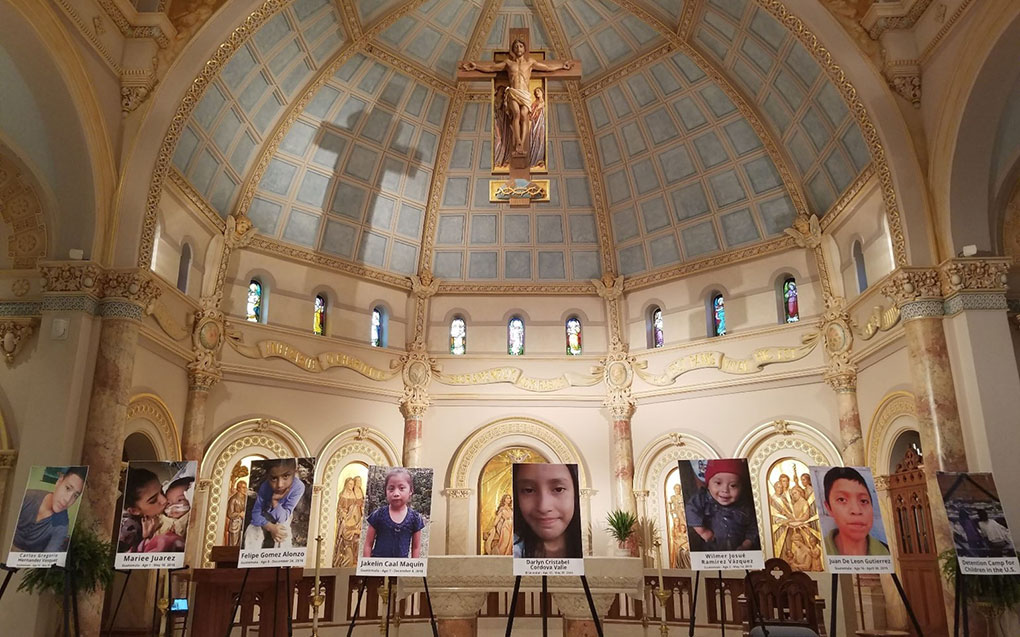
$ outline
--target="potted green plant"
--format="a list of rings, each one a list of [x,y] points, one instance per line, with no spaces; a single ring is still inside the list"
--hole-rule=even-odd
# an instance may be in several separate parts
[[[638,556],[638,540],[636,533],[638,525],[638,517],[633,513],[621,510],[614,510],[609,513],[606,520],[610,535],[617,541],[617,554],[623,556]]]
[[[69,546],[65,569],[46,568],[27,569],[24,576],[18,586],[18,590],[34,594],[51,593],[56,596],[59,604],[63,604],[66,577],[64,569],[71,571],[77,593],[91,592],[98,587],[106,587],[112,582],[114,555],[112,543],[103,540],[89,524],[83,523],[80,515]]]
[[[1016,629],[1017,607],[1020,602],[1020,575],[982,575],[980,576],[967,576],[966,587],[967,602],[978,607],[987,619],[990,626],[988,633],[1004,637],[1018,633],[1004,626],[1010,618],[1006,611],[1013,611],[1013,628]],[[954,585],[961,576],[957,556],[954,549],[948,549],[939,554],[940,567],[943,577]]]

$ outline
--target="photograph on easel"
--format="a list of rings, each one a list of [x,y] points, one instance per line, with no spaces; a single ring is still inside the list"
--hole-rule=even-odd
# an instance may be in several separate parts
[[[408,576],[426,576],[433,489],[434,470],[430,468],[413,468],[378,466],[369,466],[364,506],[365,515],[363,521],[357,568],[357,575]]]
[[[512,483],[513,499],[513,551],[515,575],[584,575],[584,569],[578,464],[521,463],[513,465]]]
[[[690,546],[691,566],[693,570],[763,569],[764,560],[752,487],[746,458],[679,460],[679,477],[684,506],[684,512]]]
[[[965,575],[1020,574],[1020,564],[992,474],[988,473],[961,473],[937,472],[936,476],[949,520],[960,570]]]
[[[252,461],[239,558],[237,568],[268,567],[302,567],[306,562],[316,457],[261,459]]]
[[[196,461],[171,461],[167,462],[130,462],[120,484],[122,497],[119,505],[118,518],[119,522],[115,563],[116,569],[148,569],[181,568],[185,567],[185,550],[193,500],[197,466]]]
[[[6,566],[17,568],[44,568],[65,565],[68,548],[80,505],[80,497],[84,489],[88,471],[87,466],[46,466],[39,465],[31,467]]]
[[[810,467],[809,471],[819,509],[824,551],[828,570],[834,573],[893,573],[893,563],[887,540],[888,536],[877,500],[877,492],[872,471],[867,467],[845,467]]]

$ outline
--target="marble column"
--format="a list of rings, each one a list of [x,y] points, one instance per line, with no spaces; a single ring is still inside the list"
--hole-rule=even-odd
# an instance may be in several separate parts
[[[204,379],[189,373],[189,379],[181,442],[183,460],[194,460],[201,463],[204,453],[205,424],[206,420],[206,404],[211,384]]]
[[[939,273],[935,269],[903,268],[892,275],[883,290],[884,294],[897,302],[903,322],[923,456],[929,505],[932,518],[932,532],[938,554],[953,548],[952,533],[936,479],[936,471],[967,471],[967,461],[956,393],[943,323],[944,306]],[[943,598],[948,625],[953,625],[954,599],[952,585],[942,581]]]
[[[591,488],[581,488],[580,493],[580,502],[583,526],[583,539],[584,555],[589,556],[593,555],[593,534],[591,510],[591,500],[592,496],[597,495],[598,491]]]
[[[854,466],[864,466],[866,462],[864,451],[862,428],[857,397],[857,376],[854,370],[843,370],[837,373],[826,375],[825,379],[836,394],[839,423],[841,455],[845,465]]]
[[[447,499],[446,534],[446,555],[472,555],[476,553],[470,546],[471,527],[469,514],[471,500],[474,490],[469,488],[448,488],[441,492]]]
[[[422,441],[423,429],[421,416],[410,415],[405,413],[403,442],[402,453],[402,465],[405,467],[416,467],[421,466]]]
[[[631,424],[632,405],[614,405],[609,408],[613,418],[611,434],[611,462],[613,493],[613,501],[616,508],[632,513],[637,514],[637,507],[633,484],[634,472],[634,460]]]
[[[102,538],[111,537],[115,516],[127,409],[132,381],[140,323],[145,305],[160,293],[145,271],[106,272],[103,283],[104,297],[97,308],[102,321],[83,445],[82,464],[89,466],[88,487],[84,493],[86,520]],[[100,588],[80,596],[82,634],[98,635],[105,591]]]

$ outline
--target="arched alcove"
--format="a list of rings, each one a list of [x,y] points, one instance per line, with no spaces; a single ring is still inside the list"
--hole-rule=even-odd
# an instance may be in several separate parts
[[[396,466],[400,464],[400,456],[394,444],[382,432],[367,426],[353,426],[345,429],[328,441],[319,453],[316,468],[315,489],[320,496],[313,500],[313,519],[318,519],[318,533],[324,538],[323,565],[333,565],[337,528],[337,505],[342,487],[338,482],[345,467],[353,462],[360,462],[366,465]]]
[[[290,427],[279,421],[267,418],[248,418],[227,427],[211,442],[204,455],[200,468],[200,491],[204,487],[207,496],[204,542],[200,553],[203,564],[210,564],[209,559],[210,550],[219,537],[223,536],[223,525],[225,521],[221,520],[221,502],[230,489],[230,467],[245,456],[258,455],[268,458],[307,457],[312,455],[303,439]]]
[[[178,429],[173,417],[167,405],[156,394],[142,393],[132,397],[128,405],[125,429],[125,447],[128,438],[135,434],[145,436],[153,446],[156,455],[152,460],[170,461],[182,459],[182,454]]]
[[[762,424],[753,429],[741,442],[734,453],[734,457],[747,457],[750,476],[755,495],[756,509],[763,549],[770,555],[774,555],[771,526],[771,518],[768,506],[771,487],[768,482],[768,471],[779,460],[789,459],[803,463],[807,466],[834,466],[843,464],[839,450],[828,436],[813,425],[786,419],[777,419]]]
[[[443,495],[447,496],[447,554],[471,554],[478,543],[471,541],[475,534],[472,530],[478,528],[478,509],[470,503],[476,503],[476,486],[486,463],[499,452],[514,447],[524,447],[532,449],[553,463],[577,464],[581,491],[582,524],[586,553],[590,553],[591,542],[590,509],[588,505],[589,485],[591,481],[589,469],[574,443],[552,425],[532,418],[512,417],[497,420],[479,427],[464,440],[455,452],[448,468]]]
[[[678,466],[679,461],[705,458],[711,459],[720,457],[718,452],[706,441],[696,435],[685,432],[670,432],[660,436],[649,443],[639,455],[635,464],[634,488],[638,497],[639,515],[654,521],[664,539],[658,558],[664,565],[668,564],[672,565],[669,554],[672,544],[668,535],[673,528],[667,504],[671,495],[664,490],[670,472]]]
[[[881,400],[869,424],[866,440],[866,462],[877,477],[891,474],[889,465],[896,442],[905,432],[918,431],[915,398],[912,393],[905,391],[896,391],[888,394]]]

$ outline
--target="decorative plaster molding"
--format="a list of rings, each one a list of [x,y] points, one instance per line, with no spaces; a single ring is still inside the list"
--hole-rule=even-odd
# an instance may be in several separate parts
[[[866,447],[867,453],[867,463],[877,475],[885,475],[888,471],[888,462],[895,440],[901,432],[891,430],[892,423],[902,416],[907,415],[916,417],[916,406],[914,394],[904,391],[897,391],[886,395],[879,404],[868,428]]]
[[[952,15],[947,18],[943,18],[942,26],[925,47],[919,57],[922,65],[927,63],[930,56],[957,22],[967,8],[972,4],[973,0],[962,0]]]
[[[601,376],[593,373],[587,375],[565,372],[559,376],[551,378],[537,378],[526,376],[523,370],[516,367],[506,366],[465,373],[453,374],[435,373],[434,377],[437,382],[447,385],[457,386],[508,383],[530,392],[549,392],[556,391],[573,386],[592,386],[602,380]]]
[[[437,363],[422,349],[413,350],[400,357],[402,379],[404,387],[402,395],[399,401],[399,408],[405,419],[414,420],[421,420],[431,403],[428,391],[430,383],[439,369]]]
[[[43,309],[44,302],[39,301],[0,301],[0,317],[31,317],[40,315]]]
[[[971,310],[991,310],[998,311],[1007,310],[1008,306],[1004,295],[997,293],[988,293],[984,294],[980,293],[973,294],[967,294],[955,295],[944,302],[943,311],[946,316],[952,316],[964,311]]]
[[[1007,284],[1007,277],[1012,259],[1007,257],[998,259],[978,258],[962,258],[948,260],[939,265],[939,272],[942,291],[942,295],[946,297],[963,292],[996,292],[1004,295]]]
[[[333,367],[339,367],[349,369],[373,381],[386,381],[401,373],[401,363],[395,359],[390,361],[390,367],[388,371],[376,368],[354,356],[343,352],[325,352],[315,355],[309,355],[302,352],[294,346],[284,342],[275,340],[263,340],[251,345],[245,344],[241,335],[237,328],[228,323],[226,327],[226,340],[236,352],[248,358],[257,359],[281,358],[309,373],[321,373]]]
[[[27,341],[36,331],[41,320],[37,318],[17,318],[0,320],[0,350],[8,366],[12,365],[17,355]]]
[[[156,299],[147,307],[145,313],[152,316],[165,334],[175,341],[181,341],[187,338],[192,333],[188,326],[181,325],[169,312],[168,308],[163,304],[161,300]]]
[[[925,268],[912,268],[902,268],[890,275],[881,289],[881,293],[894,301],[903,310],[905,304],[926,300],[941,300],[942,294],[939,274],[937,270]]]
[[[155,426],[160,435],[163,448],[163,452],[175,456],[167,459],[178,460],[182,458],[179,430],[167,405],[155,394],[139,394],[132,397],[127,407],[126,422],[130,423],[134,419],[145,419]],[[125,431],[126,436],[132,431]]]
[[[725,353],[717,351],[696,352],[672,361],[661,374],[646,373],[647,361],[638,361],[635,365],[635,372],[647,383],[658,386],[669,386],[681,375],[697,369],[718,369],[724,373],[739,375],[758,373],[766,366],[771,364],[793,362],[806,357],[818,345],[820,332],[813,332],[802,337],[803,346],[795,347],[766,347],[755,349],[749,358],[741,359],[728,358]]]
[[[18,451],[13,449],[4,449],[0,451],[0,470],[10,470],[15,468],[18,456]]]
[[[886,309],[879,305],[875,305],[862,328],[856,321],[850,321],[855,333],[863,341],[868,341],[880,332],[886,332],[892,329],[900,322],[901,314],[899,307],[894,304]]]
[[[16,279],[11,285],[11,290],[15,297],[22,297],[29,292],[31,285],[28,279],[21,278],[23,279]]]
[[[468,488],[448,488],[442,490],[441,494],[446,497],[452,499],[466,499],[471,498],[474,492],[474,489]]]
[[[536,419],[518,417],[498,420],[484,425],[473,432],[459,446],[450,463],[450,468],[446,484],[450,489],[469,489],[468,477],[471,469],[484,449],[497,440],[518,435],[529,437],[541,442],[551,450],[555,457],[549,459],[564,463],[579,463],[579,480],[582,488],[588,487],[589,479],[580,454],[574,445],[558,431],[552,427]]]
[[[871,38],[877,40],[888,30],[905,29],[912,28],[933,0],[907,0],[899,2],[874,2],[861,20],[862,24]]]
[[[40,195],[20,168],[8,155],[8,150],[4,145],[0,146],[0,167],[0,219],[8,225],[8,254],[11,269],[34,269],[39,259],[45,257],[48,243],[46,226]]]

